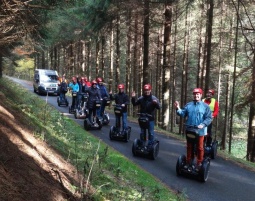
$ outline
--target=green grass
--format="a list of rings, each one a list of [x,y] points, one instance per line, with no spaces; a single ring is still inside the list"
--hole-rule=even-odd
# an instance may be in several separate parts
[[[103,142],[86,131],[74,121],[68,118],[46,103],[35,94],[28,93],[25,89],[5,78],[0,79],[1,90],[17,110],[24,113],[24,121],[28,123],[34,134],[38,138],[45,141],[61,154],[65,159],[74,165],[77,169],[89,182],[94,187],[95,191],[92,195],[93,200],[110,200],[114,201],[123,200],[158,200],[156,201],[187,200],[184,194],[176,194],[150,174],[146,172],[115,150],[108,146]],[[74,189],[78,189],[82,193],[87,194],[86,183],[82,187],[74,186]]]

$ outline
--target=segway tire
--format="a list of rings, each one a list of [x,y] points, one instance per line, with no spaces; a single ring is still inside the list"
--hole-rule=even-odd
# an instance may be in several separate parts
[[[113,140],[113,138],[114,126],[111,126],[109,133],[109,136],[110,140]]]
[[[132,146],[132,150],[133,156],[137,156],[138,155],[137,152],[138,143],[138,139],[135,139]]]
[[[217,152],[218,142],[216,141],[212,143],[211,152],[211,158],[214,159],[215,159],[217,155]]]
[[[151,154],[150,152],[151,156],[151,159],[154,160],[157,158],[159,150],[159,143],[157,140],[157,143],[156,141],[152,147]]]
[[[88,120],[84,120],[84,129],[88,131],[90,130],[90,126],[88,122],[86,121]]]
[[[182,171],[181,171],[184,166],[186,162],[186,156],[184,155],[183,155],[179,156],[179,157],[176,164],[176,172],[177,176],[180,176],[182,173]]]
[[[209,175],[210,161],[211,160],[204,160],[201,167],[199,174],[200,174],[200,179],[202,182],[206,182],[208,179]]]

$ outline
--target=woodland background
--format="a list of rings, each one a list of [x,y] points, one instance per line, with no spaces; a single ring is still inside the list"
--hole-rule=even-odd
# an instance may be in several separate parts
[[[69,78],[75,75],[86,76],[91,80],[97,77],[102,77],[109,91],[116,91],[117,84],[124,83],[128,94],[135,90],[141,96],[142,84],[151,83],[153,94],[159,98],[163,107],[157,114],[157,125],[161,128],[170,132],[183,133],[183,119],[177,118],[173,104],[174,100],[179,100],[183,106],[187,102],[192,100],[192,89],[199,86],[204,90],[211,88],[216,90],[215,98],[220,102],[220,112],[218,118],[214,120],[214,129],[222,149],[228,149],[229,154],[234,140],[243,140],[247,148],[245,158],[249,161],[255,161],[255,58],[255,2],[251,0],[100,0],[2,0],[0,11],[0,78],[4,74],[28,79],[32,78],[34,68],[47,68],[57,70],[61,76],[64,72]],[[136,109],[130,106],[129,115],[136,116]]]

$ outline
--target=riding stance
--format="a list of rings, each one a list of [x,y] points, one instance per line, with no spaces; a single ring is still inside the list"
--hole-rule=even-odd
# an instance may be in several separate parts
[[[103,117],[103,116],[105,109],[106,101],[105,103],[104,98],[108,98],[109,96],[109,95],[105,86],[104,86],[102,78],[98,78],[96,79],[97,83],[97,87],[99,88],[101,95],[101,97],[103,100],[101,104],[101,106],[99,110],[98,111],[98,116]]]
[[[95,103],[96,105],[96,100],[102,100],[101,96],[100,91],[97,87],[97,83],[96,80],[93,80],[91,84],[92,84],[92,86],[88,88],[87,92],[89,95],[88,102],[89,116],[89,120],[91,124],[93,124],[92,117],[92,113],[94,118],[96,115],[96,110]]]
[[[65,73],[63,76],[59,78],[58,89],[60,100],[60,101],[64,101],[65,99],[65,94],[67,93],[68,89],[68,87],[67,82],[65,78]]]
[[[209,104],[210,109],[212,112],[212,117],[213,119],[217,117],[219,110],[219,105],[215,98],[213,98],[214,92],[214,90],[213,89],[209,89],[206,94],[206,98],[201,101],[205,102],[208,106]],[[212,142],[212,123],[208,125],[207,134],[207,138],[206,142],[207,146],[211,146]]]
[[[204,137],[207,133],[207,126],[211,123],[212,119],[211,111],[208,105],[204,103],[201,99],[203,91],[199,88],[195,88],[193,91],[193,101],[187,103],[183,109],[180,108],[179,103],[177,100],[174,104],[177,109],[177,114],[183,117],[186,117],[186,133],[194,133],[194,127],[191,126],[197,126],[198,130],[199,128],[198,132],[199,138],[198,136],[197,151],[197,169],[199,170],[201,166],[201,162],[203,161],[204,153],[204,146],[203,148]],[[190,164],[192,157],[192,143],[187,141],[187,155],[186,164]]]
[[[78,99],[78,105],[79,105],[82,98],[82,93],[87,93],[89,86],[88,86],[86,77],[81,77],[80,81],[78,81],[79,86]]]
[[[69,87],[72,91],[72,95],[74,92],[78,93],[79,91],[79,84],[77,83],[77,79],[76,77],[72,77],[72,81],[73,82],[69,83]],[[79,102],[75,100],[77,100],[77,96],[72,96],[72,103],[71,107],[73,108],[77,108],[78,103]]]
[[[112,100],[115,100],[115,103],[122,106],[122,121],[123,129],[124,131],[127,127],[127,106],[129,103],[129,98],[127,94],[125,93],[124,92],[124,84],[119,84],[118,86],[119,92],[113,96],[111,92],[110,91],[110,95],[109,93],[111,101]],[[116,118],[117,126],[118,124],[119,118]]]
[[[146,113],[150,115],[149,118],[149,127],[148,131],[149,135],[149,144],[153,144],[154,138],[154,124],[155,109],[160,109],[161,107],[161,105],[158,99],[159,98],[157,98],[151,94],[151,85],[149,84],[145,84],[143,88],[143,95],[136,100],[135,101],[135,96],[136,96],[135,92],[132,92],[132,99],[131,99],[133,106],[141,105],[140,106],[140,113]],[[145,133],[144,129],[141,128],[141,133]]]

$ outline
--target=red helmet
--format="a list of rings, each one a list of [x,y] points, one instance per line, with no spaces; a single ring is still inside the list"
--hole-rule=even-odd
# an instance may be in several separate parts
[[[203,94],[203,90],[200,88],[196,88],[193,90],[193,94],[196,93],[198,93]]]
[[[215,92],[213,89],[209,89],[207,92],[211,93],[213,96]]]
[[[91,82],[86,82],[87,87],[91,87]]]
[[[85,82],[85,80],[86,82],[85,77],[81,77],[81,81]]]
[[[151,85],[149,84],[145,84],[143,88],[143,90],[151,90]]]
[[[97,81],[95,80],[93,80],[91,84],[94,85],[92,84],[97,84]]]
[[[102,78],[99,77],[96,79],[97,83],[102,82]]]
[[[124,84],[119,84],[118,87],[118,89],[124,89]]]

